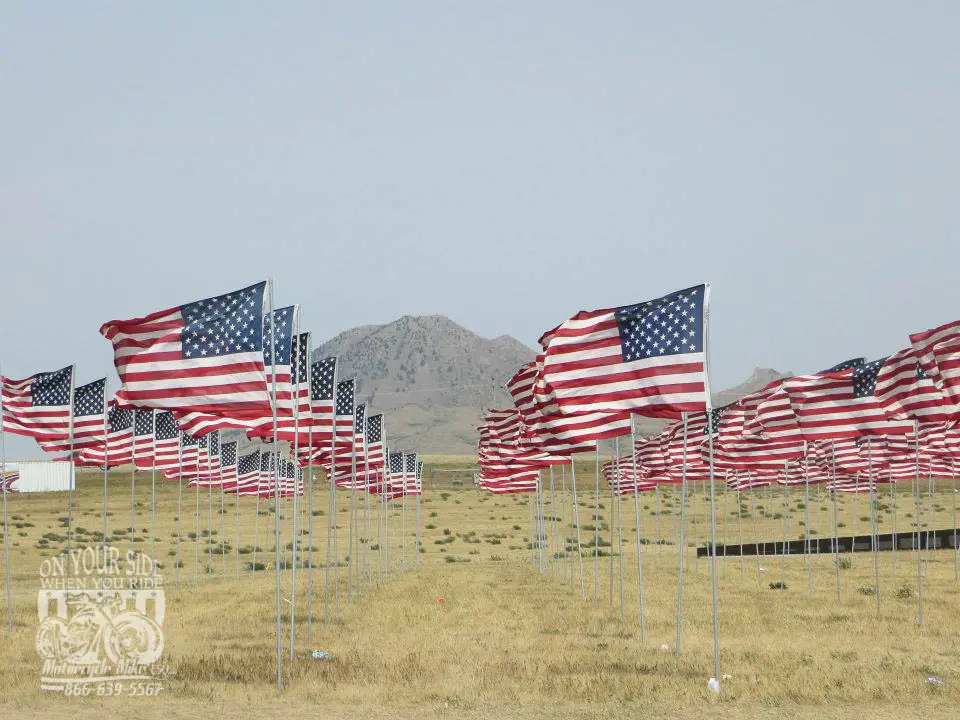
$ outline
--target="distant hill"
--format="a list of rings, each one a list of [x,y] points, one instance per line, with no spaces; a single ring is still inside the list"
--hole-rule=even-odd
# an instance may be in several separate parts
[[[360,326],[342,333],[316,348],[314,359],[336,354],[340,359],[339,378],[357,377],[358,383],[357,402],[367,402],[372,409],[386,411],[388,444],[397,448],[431,454],[467,455],[475,453],[478,426],[485,408],[512,406],[510,396],[501,386],[521,365],[534,359],[535,351],[506,334],[493,339],[483,338],[444,316],[404,316],[389,324]],[[735,387],[713,393],[714,406],[726,404],[783,376],[773,369],[756,368],[747,380]],[[637,425],[641,433],[657,433],[666,423],[644,419]]]
[[[367,402],[371,408],[387,411],[388,444],[400,448],[435,454],[471,454],[476,448],[476,429],[484,408],[510,406],[512,401],[501,385],[522,365],[535,357],[535,351],[507,335],[487,340],[442,315],[404,316],[389,324],[361,326],[342,333],[315,349],[314,358],[336,355],[340,358],[338,374],[342,380],[354,376],[358,379],[357,402]]]

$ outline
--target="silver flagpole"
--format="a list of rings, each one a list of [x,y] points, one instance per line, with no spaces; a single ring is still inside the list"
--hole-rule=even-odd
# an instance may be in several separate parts
[[[876,485],[873,472],[872,459],[872,442],[868,436],[867,441],[868,465],[868,472],[871,510],[871,543],[873,559],[876,601],[878,615],[880,612],[880,594],[879,571],[878,538],[876,507]]]
[[[789,512],[789,466],[786,461],[784,466],[783,503],[783,536],[781,548],[780,577],[781,586],[784,586],[785,558],[788,552]]]
[[[740,546],[740,574],[741,584],[745,579],[745,569],[744,565],[743,540],[742,517],[743,508],[741,492],[738,485],[736,492],[738,525],[738,542]]]
[[[956,488],[956,473],[954,461],[951,458],[952,498],[952,511],[953,519],[952,526],[953,532],[952,532],[954,551],[954,560],[955,582],[960,581],[960,549],[957,542],[957,517]],[[896,516],[896,509],[894,505],[894,524]],[[894,537],[896,537],[896,531],[894,526]],[[892,481],[890,486],[893,487]]]
[[[622,497],[619,488],[622,479],[620,471],[619,435],[615,440],[617,490],[615,494],[616,499],[615,503],[617,508],[617,543],[620,590],[620,616],[621,624],[625,626],[624,572],[623,565],[623,554],[624,548],[622,522]]]
[[[310,413],[308,428],[307,459],[307,480],[305,488],[307,495],[308,550],[307,557],[308,566],[307,571],[307,642],[312,644],[313,636],[313,546],[314,542],[313,527],[314,508],[313,501],[313,495],[314,475],[312,470],[313,452],[314,454],[312,433],[315,419],[313,413],[312,358],[312,333],[307,333],[306,365],[305,369],[307,382]]]
[[[76,476],[74,452],[74,419],[75,365],[71,365],[70,376],[69,401],[69,447],[70,479],[68,487],[68,514],[67,537],[67,556],[70,558],[73,533],[72,525],[73,507],[73,495],[76,483]],[[67,577],[70,578],[70,563],[67,561]]]
[[[177,523],[177,536],[176,549],[175,572],[176,585],[179,591],[180,576],[181,556],[182,518],[182,502],[183,488],[182,483],[183,463],[182,452],[183,432],[179,430],[177,435],[178,451],[178,500]]]
[[[841,599],[841,583],[839,553],[839,539],[838,534],[839,530],[838,521],[836,478],[835,451],[835,440],[831,440],[831,483],[833,487],[830,493],[831,497],[833,520],[833,552],[835,568],[837,593],[837,597],[838,603]]]
[[[813,576],[811,546],[810,523],[810,487],[808,461],[807,447],[807,443],[804,441],[804,470],[805,492],[805,522],[804,526],[806,559],[808,575],[808,594],[813,595]]]
[[[334,359],[332,375],[332,418],[330,470],[327,475],[329,485],[328,502],[327,545],[327,553],[324,580],[324,624],[329,623],[329,611],[330,569],[333,531],[335,524],[336,499],[333,481],[336,449],[336,437],[337,415],[336,411],[337,395],[337,370],[338,360]]]
[[[240,555],[239,551],[240,545],[240,500],[239,477],[239,463],[240,459],[239,442],[237,442],[237,484],[234,489],[235,513],[235,568],[236,580],[239,580],[240,572]]]
[[[281,622],[281,572],[280,568],[281,550],[279,456],[277,437],[277,395],[276,364],[277,348],[275,340],[275,325],[277,320],[274,316],[274,282],[272,278],[267,280],[270,326],[272,404],[272,463],[273,461],[272,475],[274,483],[274,514],[275,560],[276,610],[276,640],[277,686],[278,692],[283,691],[283,642]]]
[[[679,519],[678,568],[678,589],[677,620],[676,624],[677,630],[676,643],[674,651],[678,656],[681,648],[683,591],[683,577],[685,546],[685,517],[687,490],[687,465],[688,413],[683,413],[682,445],[681,462],[681,485]]]
[[[584,574],[580,527],[579,520],[578,504],[575,467],[575,460],[571,456],[571,478],[573,515],[576,532],[577,554],[580,582],[581,596],[582,600],[586,600],[584,581]]]
[[[356,521],[356,446],[356,405],[354,396],[352,431],[350,439],[351,445],[351,460],[350,483],[349,535],[348,576],[348,590],[347,599],[348,603],[352,600],[353,586],[353,577],[355,573],[357,559],[354,544],[357,534],[354,529]],[[356,382],[353,387],[356,391]]]
[[[538,566],[541,576],[544,572],[544,554],[543,550],[544,536],[544,525],[542,508],[543,496],[543,477],[542,470],[538,470],[536,485],[536,502],[535,506],[537,530],[536,544],[539,559]]]
[[[226,545],[225,508],[225,494],[222,469],[222,444],[222,437],[218,437],[220,452],[220,460],[218,463],[218,476],[220,488],[220,515],[221,523],[220,536],[221,540],[220,544],[221,558],[221,577],[225,579],[227,570]]]
[[[548,559],[551,564],[551,574],[554,579],[557,573],[556,555],[557,553],[556,526],[556,500],[554,476],[554,467],[551,465],[549,469],[550,485],[551,522],[550,531],[550,545],[551,551],[548,555]]]
[[[2,368],[0,368],[0,479],[2,483],[4,559],[7,612],[7,623],[8,631],[12,631],[12,595],[11,580],[9,527],[7,505],[7,488],[5,442],[5,407],[2,390],[3,380]],[[104,410],[106,414],[106,404]]]
[[[199,451],[199,443],[198,441],[197,470],[195,480],[195,510],[195,584],[199,584],[199,555],[200,533],[200,494],[199,477],[201,462]]]
[[[420,557],[421,552],[420,547],[420,532],[421,522],[420,513],[422,489],[423,484],[422,479],[422,472],[420,462],[418,457],[415,473],[415,488],[417,491],[415,495],[416,534],[415,557],[415,567],[419,568],[421,560]]]
[[[572,565],[569,561],[568,544],[568,539],[566,533],[568,527],[566,511],[566,494],[565,471],[565,465],[561,465],[561,489],[560,493],[561,499],[561,541],[562,553],[561,580],[566,585],[568,573],[566,569],[570,568],[569,579],[571,592],[573,589]]]
[[[255,505],[255,521],[253,551],[253,558],[252,571],[255,575],[257,571],[257,559],[259,536],[259,532],[260,502],[262,489],[263,471],[262,465],[263,463],[263,451],[258,448],[257,483]],[[269,455],[268,457],[268,473],[269,471]]]
[[[103,473],[104,487],[102,503],[103,527],[102,550],[104,561],[106,563],[108,530],[107,523],[108,489],[108,476],[109,466],[108,462],[109,442],[109,425],[107,408],[108,388],[108,382],[105,378],[104,389],[104,458]]]
[[[753,490],[751,486],[750,491],[751,513],[753,521],[754,533],[754,542],[756,550],[755,556],[756,558],[757,572],[758,590],[762,585],[762,581],[760,557],[760,551],[758,525],[756,505]]]
[[[713,612],[714,650],[714,677],[717,684],[721,682],[720,667],[718,588],[716,539],[716,513],[714,459],[714,448],[712,427],[709,410],[713,407],[709,387],[709,295],[710,285],[704,287],[703,319],[705,398],[707,404],[708,418],[707,423],[709,450],[710,501],[711,511],[711,547],[712,594]]]
[[[131,541],[135,541],[136,535],[136,487],[135,483],[136,463],[136,410],[132,410],[131,415],[131,512],[130,535]]]
[[[632,413],[630,417],[631,458],[633,471],[636,530],[636,544],[638,559],[638,581],[639,601],[640,635],[641,644],[645,642],[646,633],[643,582],[642,552],[639,498],[639,489],[637,464],[635,427]]]
[[[892,473],[888,465],[888,480],[890,487],[890,492],[892,515],[892,541],[891,545],[892,557],[892,571],[895,579],[896,575],[896,558],[898,541],[897,532],[897,509],[896,486]]]
[[[292,459],[294,480],[293,485],[293,514],[291,592],[290,603],[291,607],[290,624],[290,660],[293,661],[295,656],[296,600],[296,587],[299,535],[297,530],[298,510],[298,492],[302,486],[302,481],[298,484],[298,475],[302,475],[299,471],[299,415],[301,376],[304,372],[301,362],[299,327],[299,310],[294,318],[291,350],[293,354],[291,361],[297,371],[297,375],[293,391],[294,442]]]
[[[155,561],[156,555],[156,411],[151,409],[151,425],[152,431],[151,443],[152,447],[151,472],[151,559]]]
[[[594,595],[594,603],[598,605],[599,599],[599,577],[600,525],[600,474],[600,459],[599,440],[595,440],[595,509],[593,521],[594,529],[594,578],[595,582]]]
[[[614,579],[615,561],[614,545],[616,521],[616,482],[619,471],[618,454],[616,447],[614,453],[614,458],[612,462],[610,483],[611,493],[610,495],[609,532],[610,561],[609,566],[609,586],[608,603],[611,608],[613,607],[613,598],[615,583]]]
[[[372,553],[370,533],[370,504],[369,500],[370,492],[367,440],[368,407],[365,406],[364,412],[363,425],[360,429],[363,439],[363,466],[364,488],[364,535],[365,545],[362,549],[365,570],[364,581],[368,587],[373,585],[372,560]]]

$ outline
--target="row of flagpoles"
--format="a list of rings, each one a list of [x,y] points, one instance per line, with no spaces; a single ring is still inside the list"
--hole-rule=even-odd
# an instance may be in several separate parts
[[[324,592],[324,621],[329,621],[331,584],[339,604],[339,558],[331,556],[336,546],[336,488],[350,492],[350,543],[347,592],[352,595],[354,579],[374,583],[370,550],[371,497],[379,531],[389,534],[389,508],[400,499],[405,519],[405,497],[416,497],[416,560],[419,564],[419,514],[423,467],[417,455],[388,448],[384,414],[369,414],[365,403],[356,404],[357,379],[339,379],[337,356],[312,362],[311,333],[299,331],[299,305],[274,309],[271,280],[227,294],[159,311],[138,319],[106,322],[99,332],[112,343],[120,387],[111,399],[106,377],[77,386],[74,365],[52,372],[39,372],[19,380],[3,377],[0,407],[0,460],[5,468],[4,432],[35,438],[40,447],[76,467],[102,467],[104,474],[104,546],[107,542],[106,515],[109,468],[131,465],[131,528],[135,519],[136,470],[150,471],[155,535],[156,476],[179,482],[176,570],[179,584],[183,481],[196,488],[198,529],[200,488],[218,488],[222,494],[256,498],[258,525],[260,499],[274,499],[278,686],[282,689],[283,641],[281,622],[281,500],[293,500],[293,521],[290,653],[293,658],[297,565],[309,567],[307,585],[308,638],[313,632],[313,467],[320,464],[330,481]],[[11,625],[9,545],[7,527],[7,492],[16,489],[2,473],[8,621]],[[307,503],[308,558],[298,560],[299,533],[296,524],[304,495]],[[389,544],[381,542],[377,579],[390,571]],[[67,553],[72,539],[73,466],[68,503]],[[355,499],[362,493],[363,521]],[[252,570],[257,570],[255,537]]]
[[[579,313],[540,337],[541,352],[505,384],[515,403],[513,408],[489,410],[479,431],[477,485],[493,493],[533,492],[535,551],[545,545],[543,472],[549,468],[549,490],[554,490],[554,467],[570,468],[574,509],[577,501],[575,454],[597,452],[597,481],[601,477],[598,442],[614,438],[615,454],[601,469],[615,497],[633,494],[636,517],[641,640],[645,636],[638,495],[666,483],[681,485],[677,648],[679,652],[683,573],[683,525],[688,482],[710,483],[714,664],[714,681],[720,680],[716,534],[716,477],[738,492],[778,484],[807,486],[820,483],[832,492],[869,492],[874,508],[877,483],[914,479],[919,547],[920,476],[953,476],[960,452],[960,320],[910,336],[910,346],[872,363],[858,357],[813,374],[779,379],[729,405],[712,408],[707,370],[710,285],[700,285],[634,305]],[[637,438],[633,421],[635,415],[671,421],[659,435]],[[922,587],[918,552],[918,615],[923,620]],[[619,437],[630,435],[630,453],[619,454]],[[876,517],[873,511],[874,566],[876,574]]]

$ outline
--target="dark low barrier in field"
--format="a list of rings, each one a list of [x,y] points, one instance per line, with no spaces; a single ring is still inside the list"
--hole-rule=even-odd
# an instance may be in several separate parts
[[[807,551],[807,541],[803,539],[798,540],[730,545],[717,544],[717,557],[730,557],[764,555],[804,555]],[[867,535],[818,538],[811,538],[809,542],[810,552],[816,554],[833,554],[835,544],[839,553],[868,552],[872,550],[873,535]],[[940,530],[922,531],[919,536],[919,548],[944,549],[956,549],[960,540],[960,529],[950,528]],[[918,540],[917,533],[908,531],[897,533],[883,533],[876,535],[878,551],[891,551],[895,540],[897,549],[913,550]],[[697,548],[697,558],[710,557],[711,553],[710,545]]]

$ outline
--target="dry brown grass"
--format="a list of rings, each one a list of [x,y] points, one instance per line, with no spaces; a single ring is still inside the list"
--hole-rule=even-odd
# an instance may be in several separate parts
[[[428,472],[422,514],[424,549],[421,567],[413,569],[413,509],[407,506],[407,572],[395,573],[348,603],[343,573],[340,586],[341,613],[327,626],[322,625],[323,569],[315,570],[315,638],[306,641],[305,584],[298,580],[297,660],[285,664],[287,689],[281,699],[274,693],[274,573],[234,575],[234,555],[228,556],[226,577],[217,556],[212,577],[195,584],[194,540],[183,538],[179,591],[169,551],[175,547],[176,484],[159,485],[157,557],[167,563],[166,658],[172,673],[161,699],[87,700],[56,697],[38,690],[40,661],[33,648],[39,561],[63,546],[35,547],[44,532],[63,533],[56,519],[65,515],[64,495],[10,497],[10,514],[33,527],[12,528],[16,628],[0,648],[0,717],[287,717],[291,711],[326,717],[691,717],[956,717],[960,702],[960,652],[954,553],[931,551],[926,571],[924,628],[916,627],[916,555],[899,551],[895,576],[890,552],[881,554],[881,608],[878,616],[874,598],[856,591],[873,583],[872,556],[859,552],[841,573],[842,593],[838,601],[832,557],[813,558],[811,594],[804,557],[789,557],[784,562],[785,591],[771,590],[768,583],[780,580],[780,559],[764,558],[727,559],[720,562],[722,672],[730,674],[719,697],[705,689],[712,670],[709,564],[688,550],[682,651],[679,657],[660,648],[675,643],[677,561],[675,544],[643,546],[647,638],[639,641],[633,499],[623,501],[626,624],[619,623],[619,563],[614,564],[614,603],[610,605],[610,557],[599,557],[598,602],[594,603],[594,558],[584,558],[584,600],[577,563],[558,559],[541,575],[531,562],[529,496],[482,496],[470,487],[428,487],[446,476]],[[85,476],[76,495],[75,526],[99,530],[102,477]],[[642,538],[674,542],[676,524],[673,514],[657,515],[654,495],[641,496]],[[111,478],[109,528],[129,525],[129,475],[120,472]],[[841,498],[842,532],[868,532],[868,506],[863,496]],[[592,524],[594,479],[586,464],[579,468],[580,523]],[[952,520],[953,494],[944,488],[932,500],[929,527],[948,527]],[[736,495],[719,500],[720,536],[737,541]],[[827,498],[813,496],[810,525],[823,537],[830,534]],[[707,505],[699,492],[691,502],[697,528],[688,528],[690,544],[704,539]],[[803,487],[790,492],[789,535],[801,537]],[[241,545],[253,543],[254,502],[242,501]],[[913,511],[910,495],[899,494],[898,529],[907,530]],[[783,518],[761,521],[761,539],[782,538]],[[261,547],[271,550],[273,515],[260,516]],[[195,532],[193,491],[186,494],[183,533]],[[338,513],[340,556],[347,555],[348,513]],[[314,545],[325,555],[326,517],[317,516]],[[782,513],[783,496],[757,496],[769,514]],[[312,647],[333,651],[334,661],[319,664],[308,657]],[[149,475],[138,475],[138,499],[148,501]],[[150,528],[149,503],[138,510],[137,528]],[[227,538],[233,543],[233,499],[227,499]],[[753,515],[742,519],[743,540],[753,541]],[[314,506],[326,513],[326,485],[319,485]],[[609,522],[610,497],[602,497],[601,523]],[[946,684],[937,690],[925,682],[928,675],[941,676]],[[206,495],[201,495],[201,530],[207,526]],[[881,509],[881,529],[890,529],[892,513]],[[676,496],[667,489],[661,497],[664,512]],[[290,572],[283,574],[284,596],[290,596]],[[339,494],[339,509],[349,507],[345,492]],[[258,562],[272,562],[272,553],[260,552]],[[584,544],[594,532],[582,531]],[[149,540],[136,546],[149,551]]]

